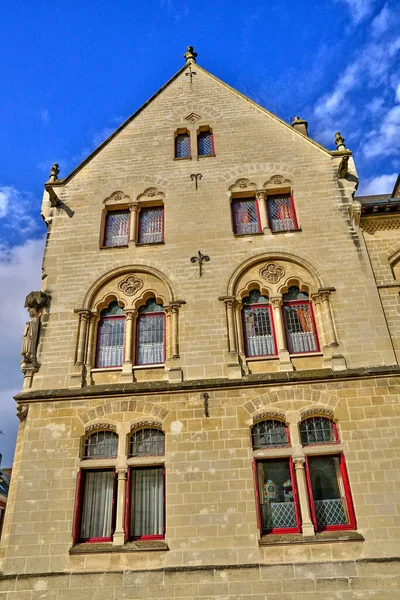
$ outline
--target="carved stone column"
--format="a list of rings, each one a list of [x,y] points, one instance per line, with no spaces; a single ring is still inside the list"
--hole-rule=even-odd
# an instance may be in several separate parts
[[[166,315],[166,362],[168,369],[168,380],[170,381],[179,382],[183,380],[183,373],[180,364],[179,335],[179,310],[181,305],[186,303],[181,300],[171,301],[169,305],[164,308]]]
[[[293,367],[287,347],[284,329],[282,311],[282,307],[283,301],[281,296],[274,296],[270,298],[270,302],[273,308],[274,324],[275,328],[277,348],[279,359],[279,371],[293,371]]]
[[[164,307],[164,310],[166,317],[166,360],[169,361],[172,357],[172,325],[171,327],[172,319],[172,309],[170,305]]]
[[[265,233],[270,233],[271,231],[268,218],[266,202],[267,195],[265,190],[259,190],[255,193],[258,204],[262,231]]]
[[[94,364],[94,340],[96,325],[96,314],[92,313],[89,322],[88,338],[86,354],[85,373],[86,371],[86,383],[90,385],[92,383],[91,374],[91,370]]]
[[[327,347],[328,345],[326,338],[324,323],[322,312],[321,301],[321,297],[319,293],[311,294],[311,297],[313,304],[315,318],[317,330],[317,334],[319,339],[321,348]]]
[[[125,339],[125,356],[121,374],[120,378],[120,382],[133,382],[133,372],[132,368],[133,364],[133,358],[132,354],[133,348],[133,338],[134,324],[135,310],[125,309],[126,322]]]
[[[236,302],[234,310],[235,322],[236,325],[237,339],[238,354],[240,358],[243,372],[247,375],[250,371],[247,365],[245,350],[243,333],[242,316],[242,307],[240,303]]]
[[[87,346],[87,335],[88,325],[91,319],[92,313],[89,309],[75,309],[74,312],[79,315],[78,336],[76,350],[76,359],[75,364],[70,375],[69,381],[70,387],[81,387],[84,385],[85,373],[85,353]]]
[[[305,468],[305,456],[298,457],[294,456],[292,461],[294,462],[298,493],[302,523],[302,534],[308,536],[314,536],[315,534],[314,526],[312,522],[311,514],[308,499]]]
[[[235,321],[235,312],[236,300],[234,296],[228,296],[224,297],[220,297],[219,300],[224,302],[226,308],[226,312],[228,332],[228,363],[227,367],[228,371],[228,378],[234,379],[242,377],[242,370],[238,354],[237,339]]]
[[[120,469],[118,466],[116,470],[117,474],[117,494],[116,517],[116,522],[115,529],[113,537],[113,545],[123,545],[125,542],[124,519],[125,499],[125,492],[127,471],[125,467]]]
[[[139,203],[134,203],[129,206],[130,214],[130,219],[129,238],[129,242],[135,243],[134,242],[136,241],[137,223],[137,218],[139,206]]]
[[[329,296],[331,292],[329,289],[320,289],[318,293],[321,301],[322,317],[326,334],[326,340],[327,344],[331,349],[332,354],[331,365],[334,370],[346,370],[346,362],[343,356],[340,352],[338,343],[334,327],[333,319],[329,300]]]

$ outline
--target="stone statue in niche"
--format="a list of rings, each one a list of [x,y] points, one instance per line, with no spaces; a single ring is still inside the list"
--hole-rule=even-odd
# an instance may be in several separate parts
[[[38,290],[37,292],[31,292],[26,298],[25,303],[25,307],[28,311],[30,317],[25,326],[23,334],[21,352],[23,359],[21,362],[21,369],[25,376],[32,376],[33,372],[36,372],[39,366],[37,359],[37,348],[40,329],[40,317],[43,310],[49,304],[49,295]]]

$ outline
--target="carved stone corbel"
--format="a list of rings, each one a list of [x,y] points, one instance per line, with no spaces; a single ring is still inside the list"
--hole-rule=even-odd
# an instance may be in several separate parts
[[[361,214],[361,204],[358,200],[354,200],[351,205],[350,205],[348,210],[349,210],[350,219],[352,228],[356,231],[358,231],[360,226]]]
[[[17,407],[17,416],[20,422],[22,422],[26,420],[28,413],[29,409],[29,405],[24,405],[18,404]]]

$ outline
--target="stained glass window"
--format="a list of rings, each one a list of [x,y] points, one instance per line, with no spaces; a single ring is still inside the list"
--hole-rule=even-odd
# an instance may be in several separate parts
[[[295,216],[293,200],[289,195],[281,195],[277,196],[268,196],[267,203],[268,214],[270,226],[272,231],[285,231],[297,229],[297,224]]]
[[[164,455],[164,441],[165,437],[163,431],[153,428],[145,428],[134,432],[131,436],[130,443],[130,456],[157,455]]]
[[[154,208],[143,208],[139,214],[139,228],[138,243],[158,243],[163,241],[163,207],[156,207]]]
[[[296,503],[293,473],[290,464],[290,459],[286,458],[277,459],[257,462],[258,495],[259,499],[262,533],[277,532],[296,532],[299,527],[295,501]]]
[[[269,301],[268,297],[262,296],[258,290],[252,290],[249,295],[243,299],[243,312],[244,334],[247,356],[259,356],[274,355],[276,352],[271,317]]]
[[[300,427],[301,441],[303,445],[326,443],[335,443],[337,440],[337,435],[335,426],[332,420],[328,418],[319,416],[315,416],[306,419],[301,422]]]
[[[124,361],[124,351],[125,329],[126,321],[123,310],[115,301],[110,303],[109,307],[101,312],[101,318],[98,327],[98,335],[97,354],[96,367],[108,367],[121,366]]]
[[[237,234],[251,234],[260,232],[260,228],[258,212],[255,198],[248,198],[246,199],[236,199],[232,200],[232,210],[234,233]]]
[[[200,131],[197,138],[198,144],[198,155],[200,156],[213,155],[214,153],[213,134],[209,131]]]
[[[165,357],[165,348],[164,339],[165,325],[164,310],[162,305],[157,304],[155,298],[148,300],[147,305],[140,308],[137,323],[137,364],[141,365],[160,364],[164,363]]]
[[[111,247],[124,246],[128,245],[129,239],[129,225],[130,215],[129,211],[115,211],[107,213],[106,222],[105,233],[104,246]]]
[[[176,136],[175,141],[175,158],[186,158],[191,156],[191,152],[190,137],[188,133],[183,133],[185,134],[180,134]]]
[[[275,420],[266,420],[255,424],[252,430],[252,436],[253,450],[264,448],[281,446],[285,446],[289,443],[287,427],[283,422]]]
[[[310,303],[308,299],[308,294],[301,292],[297,286],[292,286],[287,293],[283,295],[283,312],[289,353],[296,353],[314,352],[319,350],[312,312]]]

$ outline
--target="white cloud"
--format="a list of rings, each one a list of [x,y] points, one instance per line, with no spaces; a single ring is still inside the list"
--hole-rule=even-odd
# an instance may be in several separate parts
[[[339,0],[343,3],[347,5],[351,17],[354,23],[358,24],[365,19],[370,16],[373,10],[375,4],[375,0]]]
[[[385,4],[381,11],[373,20],[371,24],[371,32],[373,37],[377,38],[385,34],[389,28],[391,24],[391,20],[392,14],[387,4]]]
[[[4,219],[3,226],[16,231],[22,234],[30,233],[38,229],[38,224],[31,215],[31,208],[33,203],[31,194],[26,192],[22,192],[18,190],[13,186],[0,186],[0,219]]]
[[[0,247],[0,287],[3,291],[2,298],[2,309],[0,313],[0,361],[2,366],[0,373],[0,430],[3,430],[5,435],[0,437],[0,452],[4,455],[3,466],[10,465],[13,453],[17,424],[15,400],[11,397],[22,388],[22,378],[19,367],[21,340],[23,329],[28,317],[24,304],[26,295],[31,291],[40,289],[41,279],[41,264],[45,238],[34,240],[28,240],[25,244],[11,248],[7,247]]]
[[[399,104],[400,102],[400,83],[399,83],[396,90],[396,100]]]
[[[387,194],[391,193],[396,180],[398,175],[397,173],[393,173],[389,175],[384,175],[378,176],[368,180],[361,184],[359,189],[356,195],[366,195]]]
[[[366,158],[382,157],[389,156],[398,155],[400,151],[400,103],[387,111],[384,116],[378,128],[370,132],[367,137],[366,142],[363,147],[363,153]]]

